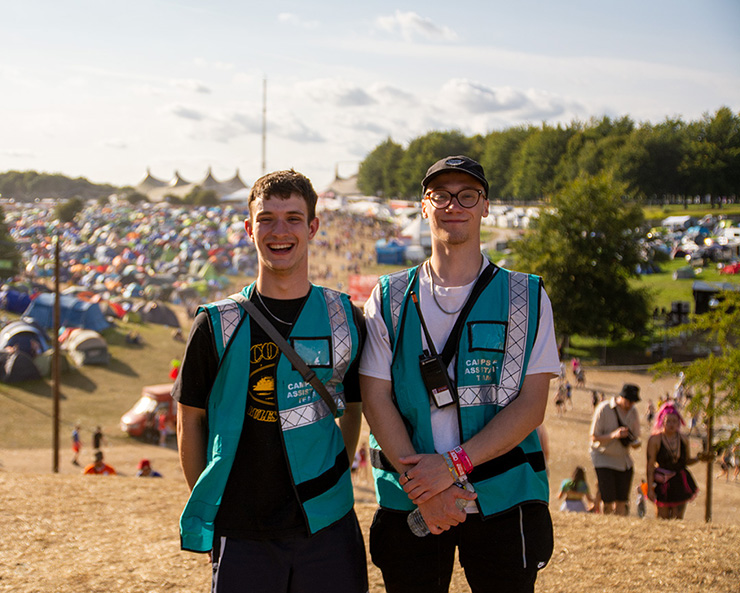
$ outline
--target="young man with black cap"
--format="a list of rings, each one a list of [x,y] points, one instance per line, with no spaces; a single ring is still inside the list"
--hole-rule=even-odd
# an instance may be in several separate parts
[[[271,173],[257,180],[250,191],[246,231],[258,254],[258,279],[235,296],[201,307],[193,325],[172,396],[180,402],[178,417],[178,444],[181,463],[191,494],[180,521],[181,545],[186,550],[211,553],[213,564],[213,593],[251,592],[256,593],[367,593],[367,569],[363,539],[355,513],[350,467],[362,420],[357,363],[365,325],[360,311],[351,305],[348,295],[312,284],[308,278],[308,245],[320,226],[315,211],[317,196],[308,178],[292,170]],[[297,353],[295,359],[288,358],[284,342]],[[339,410],[341,429],[336,424],[331,407]]]
[[[560,372],[550,303],[538,277],[501,269],[482,256],[480,248],[480,220],[488,214],[488,184],[481,164],[465,156],[448,156],[430,167],[423,181],[422,216],[429,220],[432,238],[432,256],[420,266],[381,278],[365,308],[368,337],[359,368],[365,413],[371,428],[371,455],[379,507],[371,528],[370,546],[373,562],[381,569],[388,592],[447,592],[457,547],[471,591],[533,592],[537,573],[549,560],[553,544],[545,460],[536,429],[544,417],[550,380]],[[408,516],[418,508],[430,534],[419,538],[409,529]]]
[[[604,514],[626,515],[634,469],[634,464],[629,451],[640,446],[640,425],[639,416],[634,404],[640,400],[638,386],[633,384],[624,384],[619,395],[601,403],[595,410],[590,429],[591,447],[591,457],[597,476]]]

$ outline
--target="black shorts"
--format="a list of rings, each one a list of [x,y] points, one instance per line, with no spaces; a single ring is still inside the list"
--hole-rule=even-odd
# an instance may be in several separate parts
[[[212,593],[366,593],[368,589],[367,565],[364,543],[355,512],[351,512],[334,524],[309,537],[278,540],[245,540],[222,537],[214,538]]]
[[[498,593],[533,593],[538,570],[544,567],[549,560],[553,549],[552,523],[547,505],[539,503],[529,503],[484,520],[477,514],[470,514],[463,523],[439,535],[430,535],[420,538],[413,535],[406,521],[408,513],[379,508],[376,513],[370,532],[370,550],[373,563],[381,570],[387,593],[443,593],[448,591],[454,564],[455,549],[458,548],[459,557],[472,593],[490,592],[493,585]]]
[[[624,502],[629,501],[634,469],[632,468],[622,471],[606,468],[595,468],[597,476],[600,495],[603,503]]]

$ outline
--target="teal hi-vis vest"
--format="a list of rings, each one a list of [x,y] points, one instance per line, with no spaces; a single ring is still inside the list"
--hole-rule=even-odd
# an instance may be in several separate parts
[[[465,318],[457,347],[453,380],[459,399],[457,403],[460,438],[463,443],[482,430],[494,416],[518,396],[538,329],[541,281],[540,277],[496,268]],[[418,314],[409,297],[411,290],[418,292],[418,267],[380,278],[382,312],[390,336],[393,356],[391,369],[394,401],[405,421],[416,453],[435,453],[431,422],[430,399],[420,374],[419,357],[422,352],[422,332]],[[537,434],[534,430],[515,448],[497,458],[476,466],[469,476],[478,494],[477,503],[482,516],[490,516],[526,502],[548,502],[549,493],[544,456]],[[398,475],[379,452],[373,452],[373,472],[379,505],[398,510],[411,510],[415,507],[398,483]],[[371,434],[371,449],[378,446]]]
[[[250,318],[234,300],[228,298],[202,307],[209,315],[221,364],[208,398],[207,409],[208,426],[207,465],[194,487],[180,519],[181,544],[183,549],[204,552],[212,548],[215,519],[234,459],[244,423],[247,396],[251,343]],[[277,365],[275,390],[283,445],[295,490],[304,514],[309,532],[313,534],[339,520],[351,510],[354,501],[347,454],[340,430],[324,401],[282,354]],[[314,285],[287,340],[324,384],[342,413],[345,408],[343,379],[351,363],[357,355],[358,335],[348,295]],[[241,292],[248,299],[255,288],[253,283]],[[255,477],[269,486],[270,475]]]

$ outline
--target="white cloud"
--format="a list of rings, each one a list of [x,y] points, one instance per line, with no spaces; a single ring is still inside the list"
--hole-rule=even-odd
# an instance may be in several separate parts
[[[464,79],[452,79],[445,83],[441,89],[440,98],[450,104],[474,114],[516,110],[524,107],[527,101],[527,97],[523,92],[507,87],[497,89],[478,82]]]
[[[439,101],[435,103],[441,112],[469,114],[473,116],[486,116],[479,120],[479,125],[492,120],[490,116],[504,117],[510,121],[539,121],[552,118],[573,118],[586,113],[586,108],[581,104],[561,95],[537,89],[520,90],[509,87],[492,87],[480,82],[463,79],[451,79],[442,86],[438,97]],[[488,131],[484,129],[478,131],[483,132]]]
[[[196,93],[211,94],[211,89],[201,81],[193,79],[175,79],[170,81],[171,86]]]
[[[246,135],[261,133],[261,118],[247,113],[236,112],[226,115],[216,115],[203,124],[202,134],[208,139],[222,143],[226,143]]]
[[[268,122],[268,134],[274,134],[280,137],[299,143],[322,143],[326,140],[325,136],[317,130],[313,129],[297,118],[291,117],[284,118],[282,117],[275,122]]]
[[[283,12],[278,15],[278,22],[306,29],[313,29],[318,27],[320,23],[315,20],[303,20],[298,14]]]
[[[198,141],[213,141],[224,144],[247,135],[261,133],[261,117],[249,113],[235,112],[226,114],[218,113],[210,114],[190,108],[177,105],[169,110],[179,117],[189,120],[188,137]]]
[[[143,97],[151,97],[160,96],[164,94],[164,92],[162,88],[154,84],[148,83],[140,83],[132,86],[130,91],[135,95]]]
[[[195,109],[177,104],[179,105],[173,105],[168,108],[168,111],[177,117],[185,119],[197,121],[201,121],[208,118],[205,114]]]
[[[296,87],[299,94],[304,93],[314,101],[322,105],[330,104],[339,107],[349,107],[366,106],[376,103],[376,100],[366,91],[361,86],[350,83],[340,79],[317,79],[301,83],[297,83]]]
[[[401,103],[411,106],[418,104],[417,98],[412,94],[402,89],[385,84],[374,84],[369,87],[370,94],[375,97],[378,102],[383,103],[385,102],[397,105]]]
[[[448,27],[435,24],[431,19],[423,17],[414,12],[403,12],[397,9],[394,14],[389,16],[382,16],[377,18],[376,22],[379,28],[390,33],[400,33],[403,39],[409,42],[414,40],[416,37],[420,37],[431,40],[442,41],[453,41],[457,39],[457,33]]]
[[[27,149],[4,149],[0,154],[5,157],[17,159],[33,157],[37,155],[31,150]]]
[[[227,71],[233,70],[235,66],[233,63],[221,61],[210,61],[200,57],[194,59],[193,62],[196,66],[212,70]]]
[[[128,148],[127,142],[122,139],[118,138],[110,138],[102,142],[102,146],[107,148],[111,148],[121,150]]]

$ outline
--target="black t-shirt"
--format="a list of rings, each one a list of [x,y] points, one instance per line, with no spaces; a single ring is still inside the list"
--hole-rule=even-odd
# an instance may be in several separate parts
[[[280,351],[257,323],[251,323],[251,357],[248,368],[247,401],[243,430],[216,520],[216,533],[221,536],[249,539],[266,539],[299,537],[307,534],[306,524],[295,492],[283,446],[274,389]],[[208,395],[216,375],[219,361],[208,314],[204,312],[196,316],[173,392],[173,397],[182,404],[206,409]],[[256,296],[256,290],[251,299],[286,339],[307,298],[279,300],[261,296],[267,310]],[[344,380],[345,399],[348,403],[360,401],[358,366],[359,355],[349,368]],[[353,316],[359,329],[361,348],[364,338],[364,319],[360,310],[353,306]],[[287,321],[290,325],[275,320],[275,317]]]

